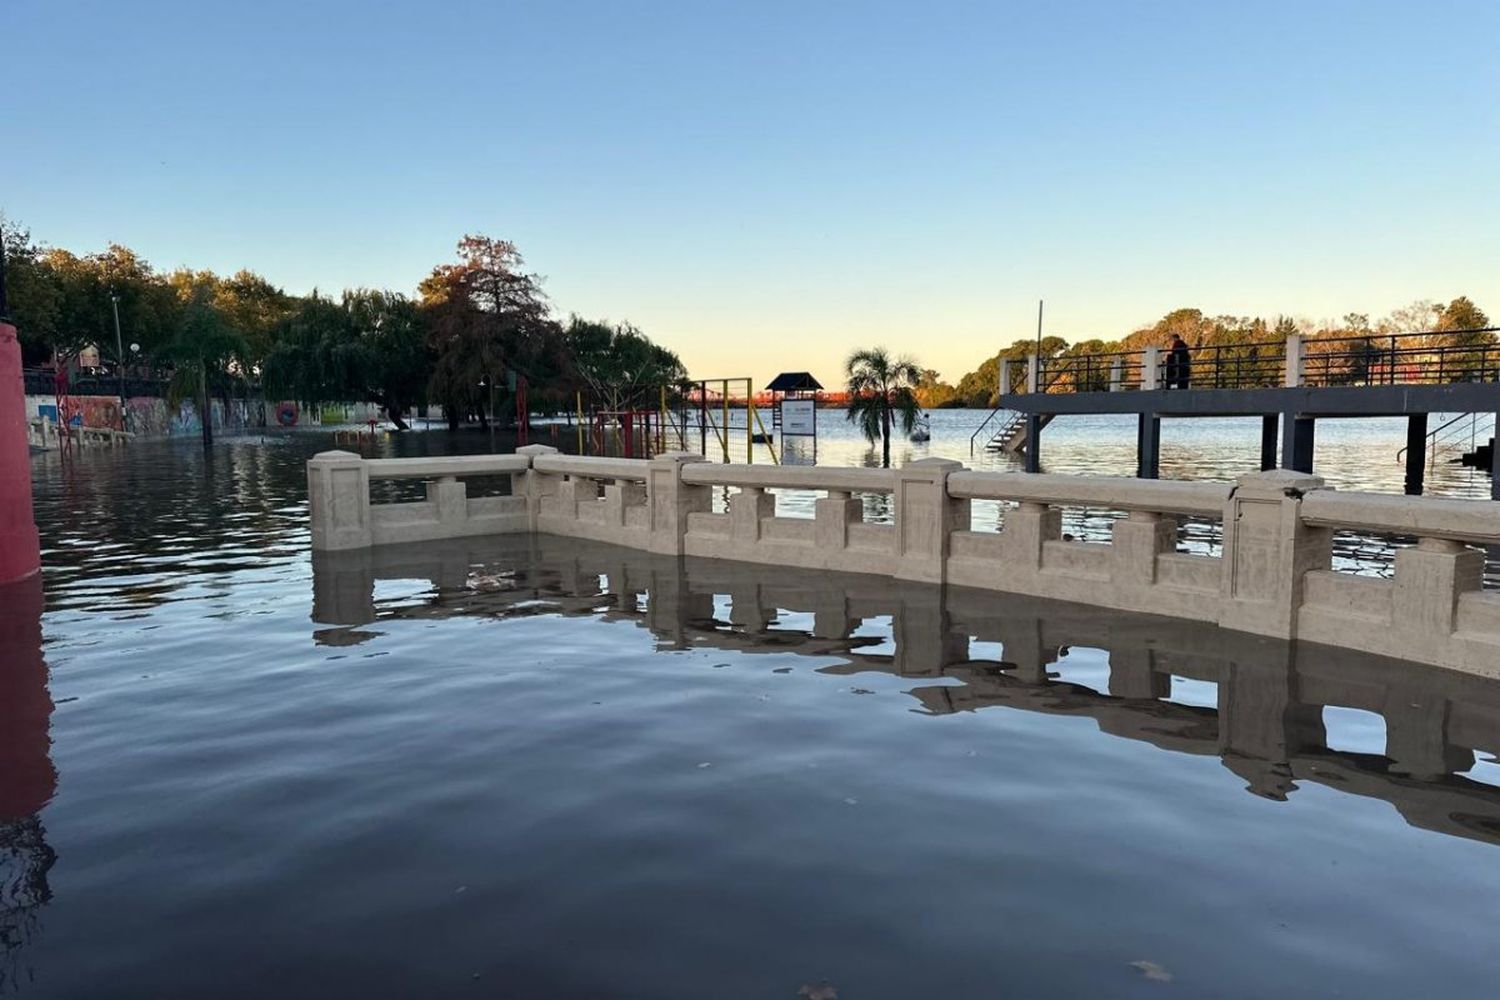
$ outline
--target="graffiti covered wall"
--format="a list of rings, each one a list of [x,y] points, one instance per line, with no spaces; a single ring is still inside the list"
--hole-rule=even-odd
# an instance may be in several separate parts
[[[26,400],[27,421],[42,420],[55,424],[63,417],[73,427],[117,428],[121,426],[119,401],[116,397],[98,396],[68,396],[63,398],[61,414],[57,397],[27,395]],[[202,425],[196,406],[190,401],[185,401],[175,408],[169,407],[166,400],[150,396],[127,398],[125,409],[125,429],[142,436],[161,436],[201,433]],[[228,409],[221,399],[211,403],[213,426],[217,431],[238,432],[266,426],[266,407],[260,400],[230,399]]]

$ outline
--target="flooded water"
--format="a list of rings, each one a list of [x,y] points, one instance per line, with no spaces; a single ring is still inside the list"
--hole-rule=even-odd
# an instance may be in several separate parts
[[[1209,628],[990,594],[708,561],[686,562],[556,538],[486,539],[311,558],[302,463],[328,438],[296,435],[221,443],[209,456],[181,441],[34,462],[45,578],[0,592],[0,997],[612,997],[651,998],[1492,997],[1499,964],[1491,931],[1500,893],[1500,685],[1435,669],[1221,633]],[[1051,460],[1111,472],[1104,457],[1069,459],[1059,422]],[[405,453],[454,447],[436,433],[382,446]],[[828,435],[818,459],[859,457],[863,444]]]

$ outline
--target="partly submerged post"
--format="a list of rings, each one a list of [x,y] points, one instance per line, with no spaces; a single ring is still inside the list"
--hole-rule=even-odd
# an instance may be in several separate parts
[[[368,547],[372,542],[369,495],[369,475],[363,459],[359,455],[344,451],[330,451],[316,454],[307,464],[312,543],[313,549],[326,551]]]
[[[0,584],[22,580],[38,572],[40,565],[39,537],[34,518],[21,352],[15,328],[0,318]]]

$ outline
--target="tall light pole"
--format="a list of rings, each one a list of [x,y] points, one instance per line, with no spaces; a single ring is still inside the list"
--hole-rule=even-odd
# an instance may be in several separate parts
[[[117,367],[120,425],[121,432],[125,431],[125,359],[118,310],[119,296],[111,290],[110,296],[113,314],[117,345]]]

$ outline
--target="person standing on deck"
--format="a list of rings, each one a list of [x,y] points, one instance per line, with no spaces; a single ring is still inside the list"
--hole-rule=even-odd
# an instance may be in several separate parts
[[[1189,347],[1180,335],[1174,335],[1170,346],[1167,364],[1167,387],[1173,389],[1189,389],[1191,376],[1191,357]]]

